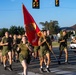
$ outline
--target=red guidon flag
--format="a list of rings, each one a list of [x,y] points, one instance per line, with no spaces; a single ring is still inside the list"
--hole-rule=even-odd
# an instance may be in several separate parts
[[[41,33],[40,30],[37,25],[34,19],[33,18],[24,5],[25,4],[22,4],[23,14],[24,19],[24,23],[26,31],[27,37],[30,43],[34,46],[38,46],[38,41],[40,35],[41,37]]]

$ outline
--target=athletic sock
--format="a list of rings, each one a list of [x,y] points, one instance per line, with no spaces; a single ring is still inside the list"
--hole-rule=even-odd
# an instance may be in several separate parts
[[[6,65],[4,63],[4,67],[6,67]]]
[[[68,62],[66,59],[65,62]]]
[[[41,65],[40,68],[43,68]]]
[[[46,67],[47,68],[49,68],[48,64]]]

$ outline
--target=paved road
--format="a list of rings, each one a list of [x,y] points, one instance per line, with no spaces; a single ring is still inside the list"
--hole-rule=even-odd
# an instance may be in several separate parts
[[[31,61],[30,65],[28,67],[29,73],[27,74],[32,75],[76,75],[76,53],[74,53],[70,48],[69,51],[69,60],[70,64],[66,64],[68,65],[64,64],[64,57],[65,59],[64,54],[63,52],[61,63],[61,65],[58,65],[58,64],[53,55],[52,53],[51,56],[51,63],[50,68],[51,72],[49,73],[48,73],[45,71],[44,73],[40,73],[39,68],[39,60],[37,59],[33,61]],[[3,65],[0,65],[0,75],[22,75],[22,67],[20,63],[13,63],[13,71],[11,72],[7,70],[6,71],[3,69]],[[59,51],[57,47],[55,48],[53,48],[53,50],[57,57],[58,58]],[[44,68],[45,70],[45,65]]]

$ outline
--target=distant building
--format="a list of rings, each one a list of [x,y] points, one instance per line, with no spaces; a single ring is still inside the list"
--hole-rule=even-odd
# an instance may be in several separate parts
[[[60,31],[66,29],[64,30],[71,31],[76,31],[71,27],[64,27],[60,28]]]
[[[64,30],[65,29],[68,33],[70,31],[74,33],[75,35],[75,29],[71,27],[62,27],[62,29],[61,27],[59,31]]]

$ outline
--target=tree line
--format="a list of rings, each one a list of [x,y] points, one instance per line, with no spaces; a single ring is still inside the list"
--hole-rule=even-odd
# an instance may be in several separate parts
[[[0,37],[3,36],[4,36],[5,32],[8,31],[10,35],[11,33],[13,35],[14,34],[18,35],[21,34],[21,35],[25,33],[25,29],[21,26],[14,26],[16,25],[12,26],[8,29],[9,28],[2,28],[0,31]]]
[[[40,22],[40,24],[44,27],[41,29],[51,30],[49,31],[53,34],[57,34],[59,31],[59,27],[60,29],[58,21],[53,21],[51,20],[50,22],[46,21],[44,22]],[[0,31],[0,36],[4,36],[4,34],[7,30],[10,34],[14,35],[12,34],[18,34],[16,35],[20,34],[24,34],[25,30],[24,27],[20,26],[18,26],[12,25],[9,29],[7,28],[2,28]]]
[[[54,20],[50,20],[50,22],[46,21],[44,22],[40,22],[40,23],[42,26],[42,31],[43,29],[46,30],[50,30],[51,34],[56,34],[60,32],[60,27],[58,21],[56,20],[52,21]],[[12,25],[9,29],[7,28],[2,28],[0,31],[0,36],[4,36],[4,34],[7,30],[10,34],[14,35],[12,34],[18,34],[16,35],[20,34],[21,34],[21,35],[25,33],[25,31],[24,27],[20,26],[18,26]],[[68,35],[70,36],[72,33],[73,32],[69,32]]]
[[[44,22],[40,22],[40,24],[41,24],[43,28],[42,29],[46,30],[50,30],[51,34],[57,34],[59,31],[60,27],[58,21],[54,20],[56,21],[50,20],[50,22],[46,21]]]

